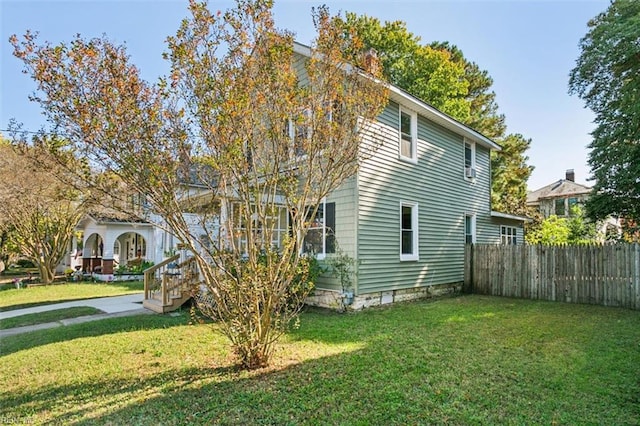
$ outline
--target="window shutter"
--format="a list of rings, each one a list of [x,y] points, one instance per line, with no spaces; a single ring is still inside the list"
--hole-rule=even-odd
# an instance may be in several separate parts
[[[335,227],[335,202],[325,203],[325,215],[326,237],[326,253],[335,253],[336,248]]]

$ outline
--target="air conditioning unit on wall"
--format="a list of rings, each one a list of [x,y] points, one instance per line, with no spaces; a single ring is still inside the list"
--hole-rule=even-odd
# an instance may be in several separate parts
[[[472,179],[476,178],[476,169],[471,167],[465,167],[465,177],[468,178]]]

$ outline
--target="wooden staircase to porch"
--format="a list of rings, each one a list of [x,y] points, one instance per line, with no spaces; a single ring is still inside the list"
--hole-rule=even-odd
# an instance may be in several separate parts
[[[188,258],[180,263],[180,255],[177,254],[150,268],[144,271],[144,294],[143,307],[158,313],[167,313],[178,309],[188,300],[189,300],[199,284],[199,275],[197,265],[194,258]]]

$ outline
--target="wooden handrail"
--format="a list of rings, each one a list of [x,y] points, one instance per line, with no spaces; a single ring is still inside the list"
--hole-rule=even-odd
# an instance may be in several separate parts
[[[160,295],[156,293],[155,297],[159,296],[163,306],[169,306],[172,302],[173,297],[181,298],[185,292],[191,292],[192,288],[198,281],[198,274],[197,263],[194,257],[189,257],[182,262],[168,269],[173,270],[180,270],[176,273],[168,273],[167,266],[171,263],[177,261],[181,255],[175,255],[170,258],[166,259],[160,263],[149,268],[144,271],[145,299],[153,298],[152,292],[160,290]],[[156,286],[159,280],[160,287]]]
[[[160,269],[171,263],[177,261],[180,257],[180,253],[173,256],[164,260],[156,265],[154,265],[144,271],[144,275],[143,279],[144,283],[144,298],[148,300],[151,296],[151,284],[154,278],[155,272]],[[164,295],[163,298],[164,301]]]
[[[152,266],[144,271],[144,273],[151,272],[149,273],[154,272],[164,266],[179,259],[181,254],[177,254],[173,256],[169,258],[168,258],[157,264]]]

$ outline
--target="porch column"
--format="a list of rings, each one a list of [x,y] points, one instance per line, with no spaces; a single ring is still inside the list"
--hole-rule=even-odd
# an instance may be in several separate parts
[[[103,254],[101,266],[102,266],[102,274],[113,274],[114,270],[114,248],[117,237],[118,236],[116,232],[108,230],[105,235],[104,242]]]

